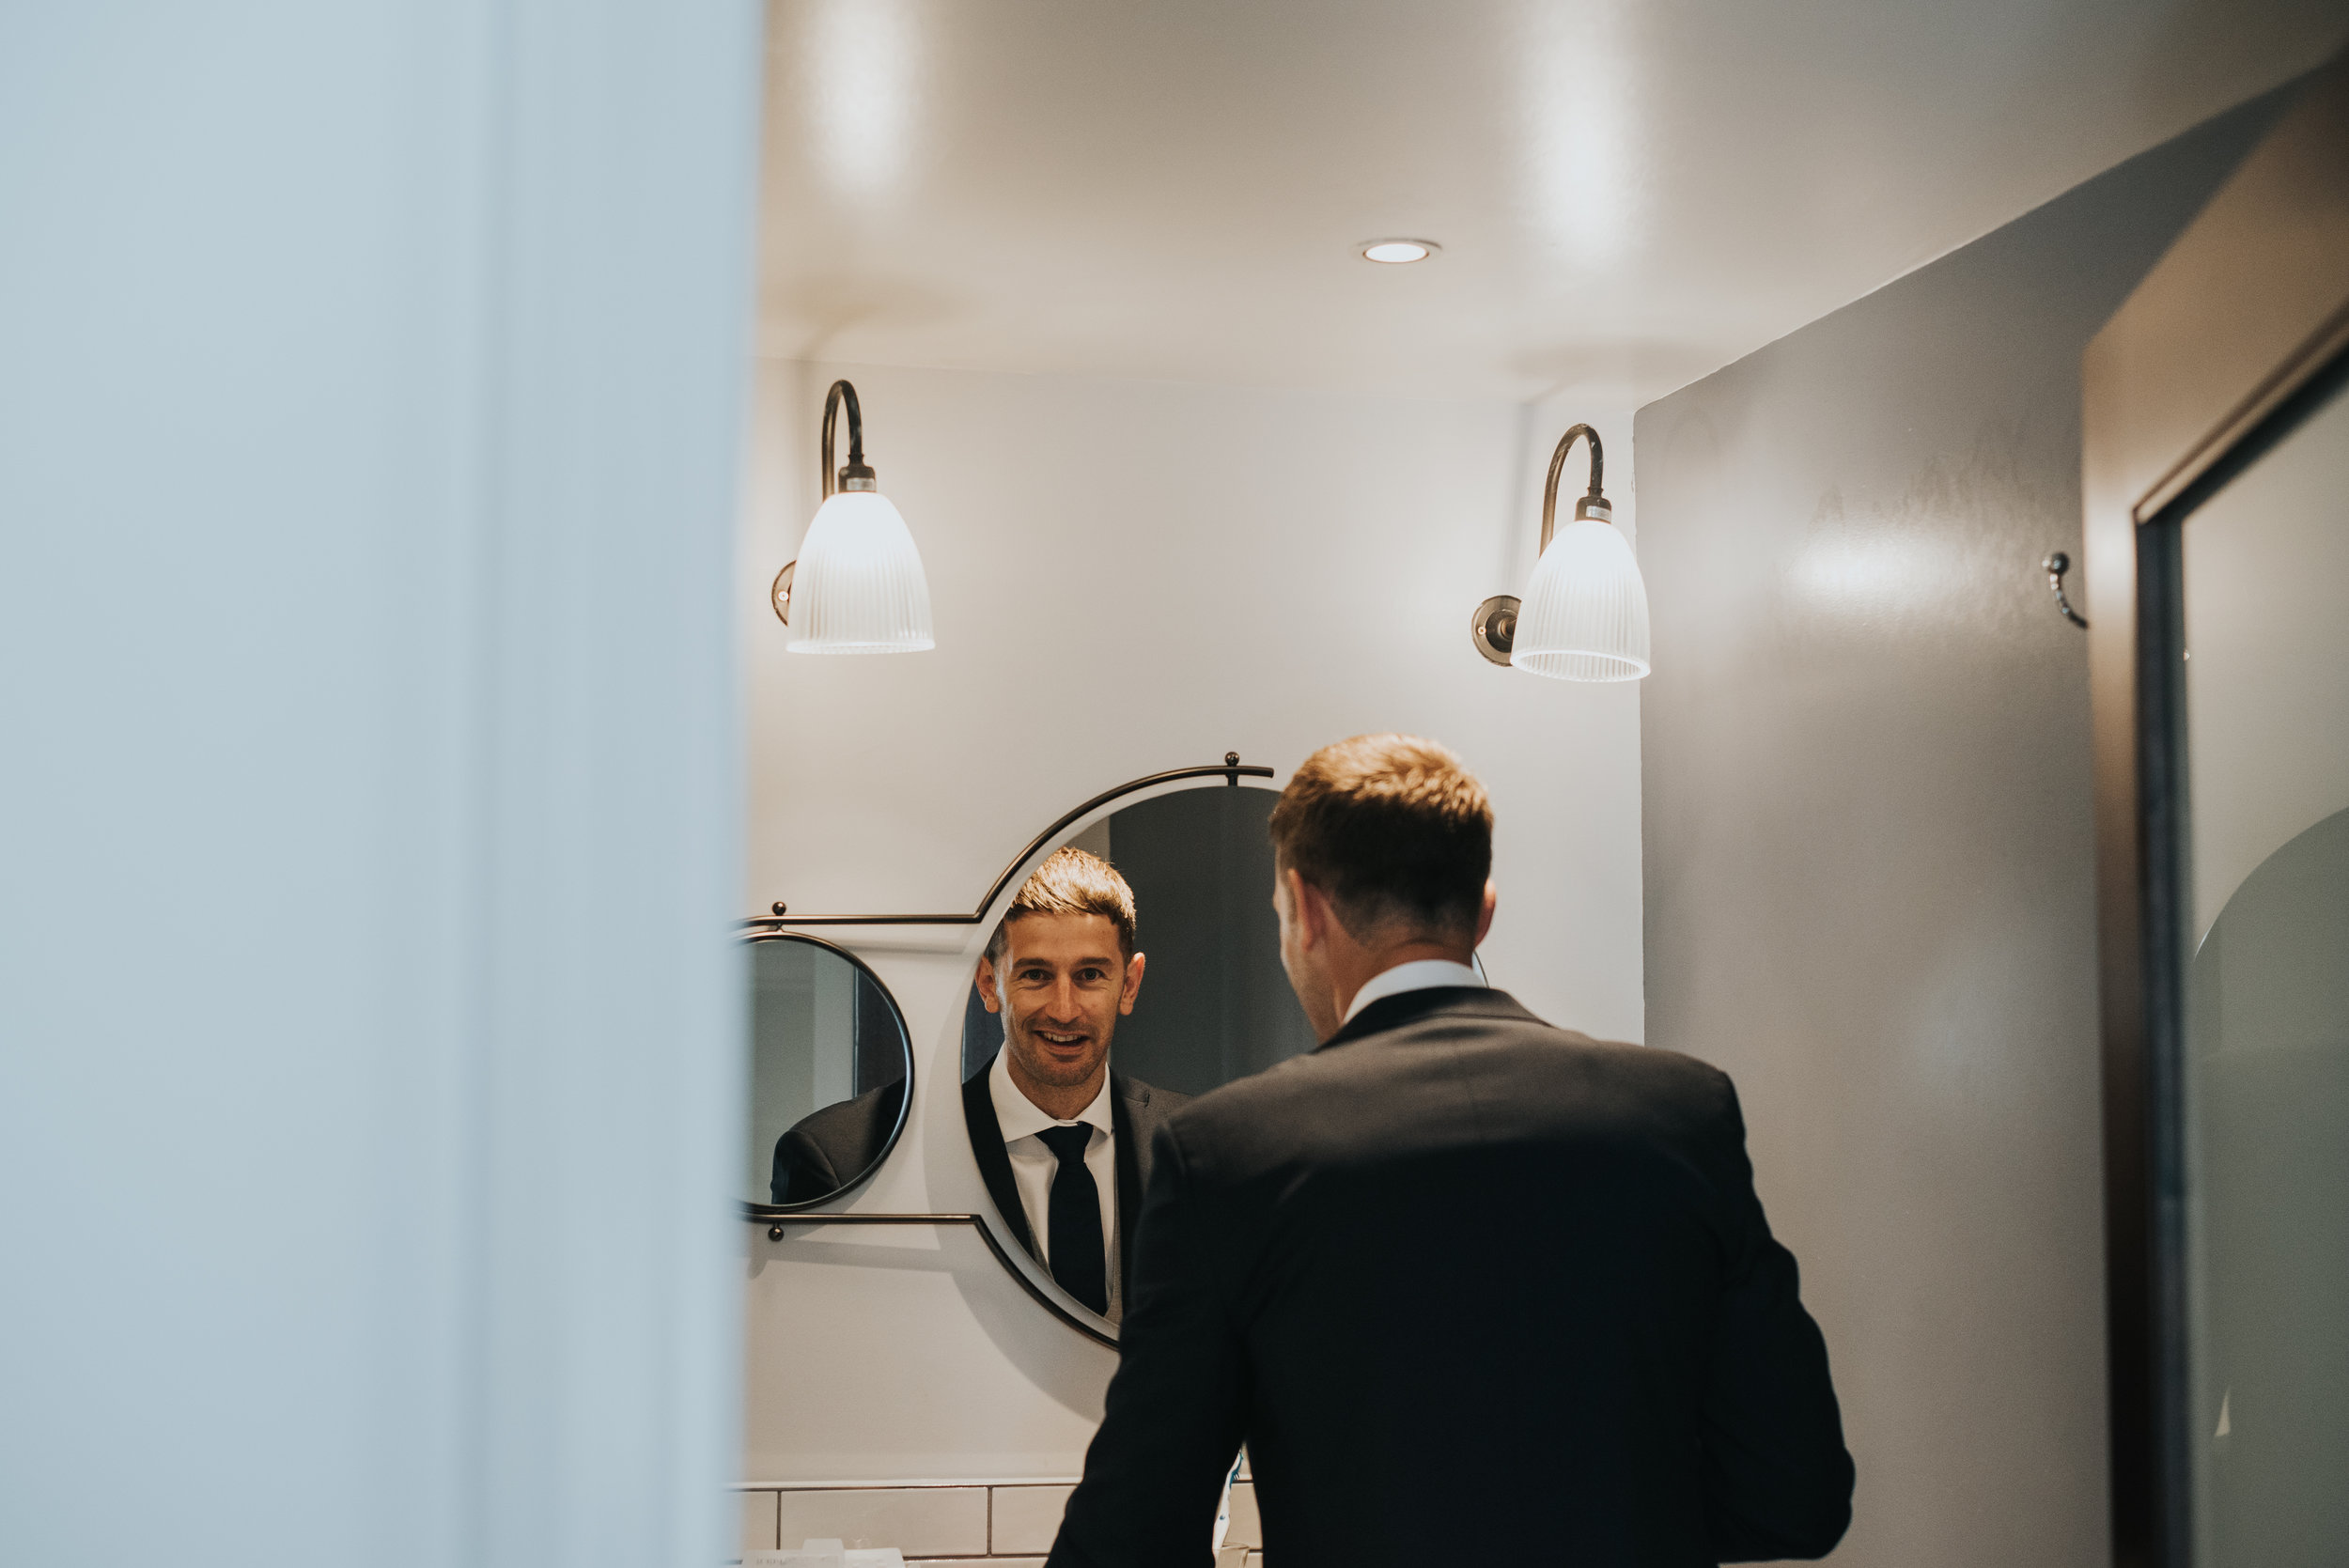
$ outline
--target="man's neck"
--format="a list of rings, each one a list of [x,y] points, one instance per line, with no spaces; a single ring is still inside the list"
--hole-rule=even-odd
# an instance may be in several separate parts
[[[1026,1073],[1016,1055],[1006,1048],[1005,1063],[1012,1082],[1021,1094],[1039,1110],[1056,1121],[1066,1122],[1076,1120],[1100,1094],[1107,1073],[1106,1061],[1082,1084],[1068,1088],[1058,1088],[1039,1082]]]
[[[1350,954],[1333,954],[1330,974],[1336,1004],[1335,1016],[1342,1021],[1346,1017],[1361,988],[1378,975],[1408,963],[1438,959],[1470,966],[1473,956],[1473,948],[1434,939],[1413,939],[1373,951],[1359,948]]]

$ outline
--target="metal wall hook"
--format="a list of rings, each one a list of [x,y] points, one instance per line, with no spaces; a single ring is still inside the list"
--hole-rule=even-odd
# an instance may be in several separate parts
[[[2047,573],[2049,584],[2059,609],[2066,620],[2081,629],[2088,629],[2090,623],[2075,610],[2069,602],[2064,589],[2063,579],[2071,567],[2070,557],[2065,552],[2058,551],[2048,555],[2043,563],[2043,568]]]

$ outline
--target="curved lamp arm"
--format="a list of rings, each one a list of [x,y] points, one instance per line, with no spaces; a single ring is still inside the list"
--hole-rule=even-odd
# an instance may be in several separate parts
[[[1587,424],[1578,423],[1564,432],[1552,454],[1545,488],[1538,559],[1548,551],[1556,531],[1555,518],[1561,476],[1566,458],[1578,439],[1587,440],[1589,446],[1589,481],[1587,492],[1576,502],[1575,520],[1590,519],[1612,524],[1611,505],[1603,495],[1603,447],[1597,431]],[[1505,594],[1489,597],[1478,606],[1471,618],[1471,638],[1478,651],[1487,661],[1503,666],[1511,664],[1521,604],[1518,597]]]
[[[875,472],[864,462],[861,410],[854,386],[845,379],[833,381],[826,396],[820,432],[820,460],[823,498],[828,500],[841,489],[874,490]],[[848,463],[835,474],[834,461],[836,420],[844,400],[847,408],[849,435]]]
[[[829,502],[839,490],[874,491],[877,488],[875,471],[864,462],[861,409],[854,386],[845,379],[835,380],[828,390],[821,421],[819,463],[822,476],[822,498]],[[770,586],[770,604],[781,622],[787,626],[797,564],[795,559],[783,566]],[[835,471],[834,462],[837,418],[844,401],[847,409],[849,437],[848,463]]]
[[[1590,425],[1578,423],[1563,434],[1554,452],[1548,472],[1543,506],[1540,550],[1546,551],[1555,533],[1555,515],[1563,466],[1577,438],[1587,438],[1590,450],[1589,482],[1587,492],[1577,504],[1576,520],[1594,517],[1611,523],[1611,509],[1602,494],[1603,447],[1597,432]]]

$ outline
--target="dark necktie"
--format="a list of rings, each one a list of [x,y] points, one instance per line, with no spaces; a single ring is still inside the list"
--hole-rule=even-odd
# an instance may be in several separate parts
[[[1048,1246],[1050,1272],[1057,1282],[1075,1298],[1097,1312],[1106,1315],[1108,1301],[1105,1252],[1097,1186],[1083,1158],[1094,1128],[1082,1125],[1047,1127],[1038,1134],[1059,1161],[1050,1192]]]

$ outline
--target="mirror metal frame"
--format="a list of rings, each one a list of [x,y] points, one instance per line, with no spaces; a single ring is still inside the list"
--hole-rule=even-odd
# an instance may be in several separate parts
[[[846,1213],[827,1214],[791,1213],[771,1216],[766,1237],[771,1242],[784,1241],[789,1225],[850,1224],[901,1224],[968,1225],[974,1229],[997,1262],[1019,1282],[1032,1298],[1069,1327],[1102,1344],[1115,1349],[1118,1339],[1069,1309],[1042,1288],[1008,1251],[983,1215],[976,1213]],[[753,1215],[752,1219],[770,1219],[770,1215]]]
[[[801,925],[924,924],[975,925],[984,922],[990,908],[1010,885],[1015,876],[1043,850],[1052,846],[1066,830],[1102,806],[1129,794],[1184,779],[1221,777],[1235,788],[1242,777],[1271,779],[1275,771],[1267,766],[1240,764],[1237,752],[1227,753],[1221,765],[1180,768],[1141,777],[1097,795],[1063,815],[1031,841],[1005,867],[969,914],[787,915],[786,903],[779,900],[772,905],[773,915],[742,922],[745,929],[780,931]]]
[[[743,1203],[744,1218],[754,1219],[794,1216],[839,1200],[867,1183],[886,1163],[910,1122],[915,1093],[915,1065],[910,1031],[902,1009],[893,992],[869,964],[842,945],[817,937],[775,928],[743,931],[739,938],[745,947],[767,941],[798,941],[817,947],[848,961],[888,1001],[905,1048],[905,1093],[898,1115],[875,1159],[852,1182],[822,1197],[791,1204]]]

